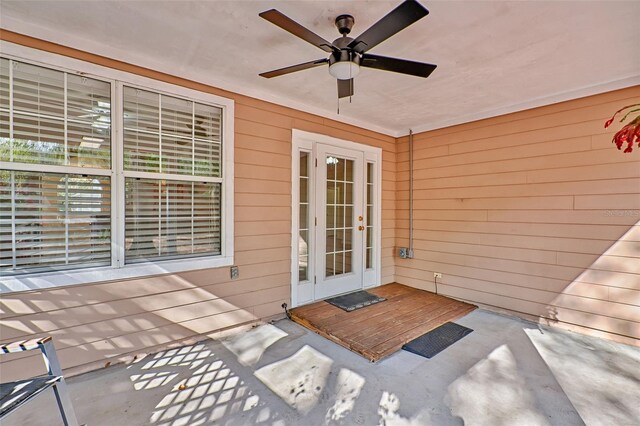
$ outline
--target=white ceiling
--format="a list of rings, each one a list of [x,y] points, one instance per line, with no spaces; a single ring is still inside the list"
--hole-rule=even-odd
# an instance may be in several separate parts
[[[395,136],[445,126],[633,85],[640,84],[640,52],[637,20],[640,15],[640,2],[534,1],[421,1],[431,12],[428,16],[374,48],[371,53],[434,63],[439,66],[428,80],[364,68],[355,81],[355,97],[341,100],[340,115],[336,117],[337,99],[336,83],[324,67],[267,80],[257,75],[261,72],[324,57],[325,53],[258,17],[260,12],[274,7],[330,41],[339,36],[333,22],[338,13],[354,14],[356,23],[351,34],[355,37],[396,6],[400,1],[76,1],[21,1],[1,0],[0,5],[0,27],[230,90],[363,126]]]

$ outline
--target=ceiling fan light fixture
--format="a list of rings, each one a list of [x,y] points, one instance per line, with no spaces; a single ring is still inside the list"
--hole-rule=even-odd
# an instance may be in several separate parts
[[[360,70],[360,66],[352,61],[338,61],[340,62],[335,62],[329,66],[329,73],[334,77],[339,80],[348,80],[355,77],[359,74]]]

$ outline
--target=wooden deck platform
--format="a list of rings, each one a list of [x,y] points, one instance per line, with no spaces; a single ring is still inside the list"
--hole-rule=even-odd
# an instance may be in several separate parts
[[[345,311],[323,301],[295,308],[290,311],[292,320],[313,331],[357,353],[374,362],[386,357],[401,349],[402,345],[422,335],[444,323],[461,317],[476,309],[476,306],[449,298],[395,283],[368,290],[370,292],[386,298],[386,301],[350,312]]]

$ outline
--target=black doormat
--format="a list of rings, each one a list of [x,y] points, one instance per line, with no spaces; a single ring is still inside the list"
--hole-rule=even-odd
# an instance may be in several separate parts
[[[383,297],[377,296],[363,290],[327,299],[325,301],[348,312],[349,312],[387,300]]]
[[[474,330],[452,322],[448,322],[402,346],[402,349],[427,358],[431,358],[465,336]]]

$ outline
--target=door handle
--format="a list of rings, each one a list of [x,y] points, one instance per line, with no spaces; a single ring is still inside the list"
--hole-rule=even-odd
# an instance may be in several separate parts
[[[360,225],[359,227],[358,225],[358,230],[363,231],[364,230],[364,226]]]
[[[362,222],[363,220],[363,216],[358,216],[358,220]]]

